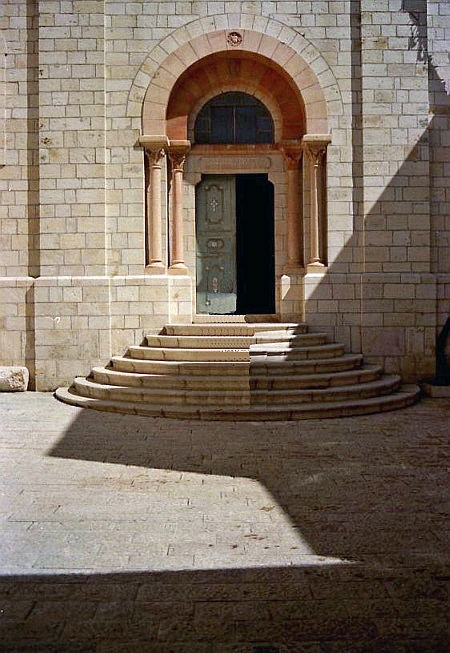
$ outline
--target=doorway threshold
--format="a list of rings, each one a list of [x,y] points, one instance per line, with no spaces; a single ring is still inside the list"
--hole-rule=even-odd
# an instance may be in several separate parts
[[[193,318],[193,323],[200,324],[227,323],[280,323],[280,316],[277,314],[226,314],[222,315],[212,314],[196,314]]]

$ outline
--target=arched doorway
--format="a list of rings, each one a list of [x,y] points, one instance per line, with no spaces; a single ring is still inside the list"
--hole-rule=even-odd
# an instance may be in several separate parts
[[[193,279],[193,312],[227,313],[274,312],[286,319],[301,314],[302,280],[306,270],[324,268],[325,250],[321,241],[325,191],[324,181],[325,151],[331,137],[321,131],[326,123],[326,106],[322,91],[313,72],[294,51],[269,37],[257,42],[244,30],[237,32],[218,31],[213,37],[199,36],[168,57],[148,87],[142,113],[143,136],[139,139],[147,154],[148,183],[146,190],[149,263],[145,271],[151,274],[187,274]],[[199,210],[203,184],[212,183],[211,175],[232,186],[234,195],[231,205],[243,194],[252,197],[245,211],[248,216],[256,204],[256,198],[266,198],[255,212],[261,214],[263,205],[272,207],[270,224],[274,245],[271,252],[258,261],[250,256],[243,256],[249,262],[245,274],[238,271],[238,262],[242,260],[238,208],[246,203],[239,199],[233,213],[235,230],[233,241],[236,271],[233,285],[228,284],[229,293],[234,290],[235,304],[213,310],[200,305],[195,289],[201,282],[197,258]],[[251,217],[247,221],[253,236],[245,251],[255,254],[269,237],[257,239],[263,231]],[[270,298],[264,307],[258,289],[247,281],[256,269],[259,282],[265,269],[270,269],[271,283],[263,286],[265,295]],[[222,283],[220,275],[211,273],[209,289],[219,291]],[[164,205],[167,209],[166,254],[164,250]],[[213,130],[208,126],[214,114],[222,116]],[[218,234],[211,236],[211,246],[220,245]],[[271,123],[271,137],[267,138],[264,122]],[[165,198],[165,174],[167,181],[167,202]],[[157,195],[162,186],[162,204]],[[225,49],[217,47],[223,38]],[[307,126],[317,129],[308,134]],[[258,308],[251,307],[251,296]],[[162,230],[163,240],[157,237]]]
[[[196,312],[200,314],[266,314],[275,312],[274,194],[272,185],[265,174],[204,174],[196,189],[195,213],[196,253]],[[195,143],[205,145],[274,144],[274,125],[270,113],[263,103],[253,96],[242,92],[226,92],[215,96],[204,105],[197,116],[194,128]]]

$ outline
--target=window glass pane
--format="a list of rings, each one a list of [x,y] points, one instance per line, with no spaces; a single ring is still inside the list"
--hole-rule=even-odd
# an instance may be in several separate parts
[[[232,107],[211,107],[211,143],[233,143],[233,112]]]
[[[243,106],[235,108],[235,143],[251,143],[256,142],[256,124],[255,107],[248,106],[246,107]]]
[[[195,141],[199,143],[274,143],[274,134],[272,117],[264,105],[257,99],[249,94],[237,92],[228,92],[217,96],[204,105],[196,120],[194,131]]]

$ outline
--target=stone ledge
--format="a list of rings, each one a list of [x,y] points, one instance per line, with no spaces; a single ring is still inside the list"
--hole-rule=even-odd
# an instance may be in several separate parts
[[[0,392],[23,392],[27,390],[29,379],[29,372],[27,368],[22,366],[0,366]]]
[[[434,398],[443,398],[450,399],[450,386],[436,385],[429,383],[423,383],[421,387],[424,393],[428,396]]]

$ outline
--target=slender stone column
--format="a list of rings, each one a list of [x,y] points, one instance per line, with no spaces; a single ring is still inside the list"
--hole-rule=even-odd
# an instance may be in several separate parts
[[[303,235],[300,227],[299,204],[300,184],[299,165],[302,155],[302,151],[298,146],[282,144],[281,149],[285,158],[287,170],[287,214],[286,237],[287,267],[297,269],[303,265]]]
[[[159,274],[164,273],[165,267],[163,262],[162,235],[161,194],[161,165],[168,144],[168,140],[166,136],[142,136],[139,140],[140,144],[144,146],[149,163],[148,185],[147,192],[147,219],[148,249],[147,256],[148,264],[146,271],[152,274]]]
[[[169,156],[172,167],[172,211],[171,234],[171,264],[169,268],[169,272],[175,274],[187,274],[187,268],[184,262],[184,235],[183,212],[183,172],[186,156],[190,148],[190,141],[170,141],[169,148]]]
[[[324,265],[321,254],[321,249],[320,234],[323,228],[323,224],[324,216],[322,215],[323,197],[323,190],[321,182],[323,178],[323,163],[327,146],[330,141],[330,136],[314,135],[305,135],[302,140],[302,144],[308,156],[310,163],[310,259],[307,267],[316,268],[323,268]]]

